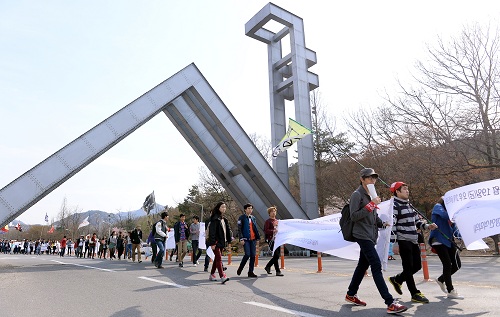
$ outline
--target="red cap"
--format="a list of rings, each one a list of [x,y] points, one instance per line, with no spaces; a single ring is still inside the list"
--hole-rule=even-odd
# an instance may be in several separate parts
[[[408,185],[403,182],[396,182],[392,183],[390,187],[390,190],[393,194],[397,190],[403,186],[407,186]]]

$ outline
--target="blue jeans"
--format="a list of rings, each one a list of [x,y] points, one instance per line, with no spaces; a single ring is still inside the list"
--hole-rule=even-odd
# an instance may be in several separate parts
[[[132,254],[132,244],[126,244],[125,258],[126,257],[131,258]]]
[[[242,270],[246,264],[249,258],[250,260],[249,267],[249,271],[247,272],[251,273],[254,271],[254,267],[256,252],[256,240],[245,240],[244,249],[245,254],[244,255],[239,266]]]
[[[165,252],[165,248],[164,241],[155,239],[155,241],[157,248],[158,251],[155,260],[155,264],[157,267],[161,266]]]
[[[359,245],[361,250],[357,266],[353,274],[347,293],[349,296],[353,296],[357,294],[360,285],[369,266],[371,267],[372,276],[378,290],[386,305],[389,306],[394,300],[388,289],[383,277],[381,262],[375,248],[375,244],[370,240],[363,240],[355,238],[356,241]]]

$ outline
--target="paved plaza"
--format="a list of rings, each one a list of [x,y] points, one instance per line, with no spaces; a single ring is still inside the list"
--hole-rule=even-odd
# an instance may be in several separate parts
[[[224,285],[208,280],[208,273],[203,272],[203,264],[196,267],[189,264],[180,269],[175,262],[164,261],[165,269],[157,270],[148,260],[139,264],[124,260],[118,261],[83,259],[45,255],[0,255],[2,316],[109,316],[156,316],[161,315],[184,316],[354,316],[387,316],[385,306],[370,276],[363,279],[358,296],[369,304],[365,307],[355,307],[345,302],[344,297],[356,262],[332,257],[322,257],[323,273],[317,273],[318,265],[316,257],[287,257],[285,261],[284,278],[266,274],[263,268],[269,258],[261,258],[255,271],[259,278],[247,278],[245,270],[241,276],[236,276],[236,270],[241,257],[233,257],[226,274],[232,279]],[[466,298],[462,300],[447,299],[434,281],[424,281],[422,271],[415,275],[418,288],[430,299],[429,305],[412,303],[405,285],[401,296],[397,295],[389,284],[389,291],[410,309],[401,316],[499,316],[500,274],[500,258],[490,256],[462,257],[462,268],[453,276],[455,288]],[[430,278],[435,280],[441,269],[439,259],[435,256],[428,256]],[[385,277],[395,274],[401,270],[401,263],[399,259],[390,262]]]

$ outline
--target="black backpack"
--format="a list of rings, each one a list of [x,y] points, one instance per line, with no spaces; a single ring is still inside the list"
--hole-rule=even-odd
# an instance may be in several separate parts
[[[340,225],[344,240],[352,242],[356,242],[353,236],[353,229],[354,223],[351,219],[350,214],[350,208],[349,204],[346,204],[342,209],[341,213],[341,217],[339,221],[339,225]]]
[[[152,232],[153,240],[156,234],[156,224],[161,221],[159,221],[155,222],[152,226]]]

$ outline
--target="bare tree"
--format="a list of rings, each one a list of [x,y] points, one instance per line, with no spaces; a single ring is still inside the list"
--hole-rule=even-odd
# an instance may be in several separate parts
[[[349,152],[353,144],[348,142],[347,137],[345,133],[336,133],[333,119],[329,117],[326,111],[326,106],[322,101],[320,91],[314,90],[310,95],[310,99],[312,111],[312,125],[314,132],[313,137],[317,190],[319,213],[320,216],[324,216],[326,207],[332,205],[338,204],[339,190],[338,184],[342,183],[342,175],[337,174],[338,170],[334,169],[337,162],[337,157],[345,152]],[[293,196],[299,201],[299,187],[298,170],[296,164],[293,164],[289,170],[290,180],[290,190]]]
[[[458,139],[468,147],[472,148],[486,160],[482,162],[468,161],[469,168],[499,167],[500,159],[498,151],[499,107],[500,70],[499,65],[500,34],[498,28],[482,27],[477,23],[469,27],[464,28],[460,36],[446,44],[440,37],[437,48],[427,48],[431,59],[429,63],[418,62],[417,67],[420,74],[417,81],[431,93],[450,98],[457,110],[454,117],[450,118],[459,133]]]
[[[437,47],[428,47],[429,60],[417,62],[416,84],[409,86],[399,82],[400,94],[393,96],[385,95],[386,103],[373,111],[362,111],[351,113],[346,122],[356,139],[362,157],[374,165],[390,179],[400,180],[403,176],[407,182],[414,182],[412,193],[424,200],[437,199],[428,195],[430,188],[438,195],[453,187],[497,177],[500,165],[498,133],[499,125],[499,95],[498,91],[500,75],[498,64],[499,58],[498,52],[500,39],[498,30],[484,29],[477,25],[466,27],[458,37],[446,42],[439,38]]]
[[[63,199],[63,201],[61,204],[60,210],[57,217],[60,224],[61,229],[64,231],[68,228],[67,223],[67,217],[71,216],[70,215],[70,211],[67,205],[67,200],[65,196]]]
[[[256,133],[252,133],[248,136],[255,145],[259,151],[264,157],[269,164],[271,164],[272,160],[272,150],[274,145],[272,145],[270,140],[263,136]]]

